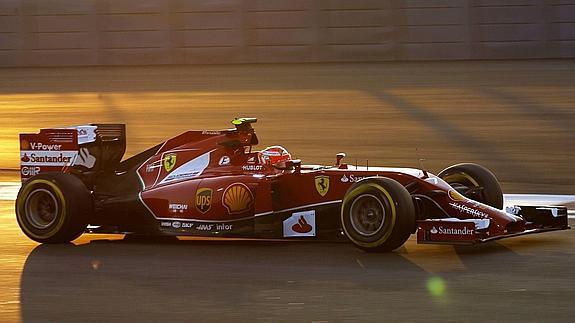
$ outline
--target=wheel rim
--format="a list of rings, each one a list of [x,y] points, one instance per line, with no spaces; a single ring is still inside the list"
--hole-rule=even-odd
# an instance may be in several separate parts
[[[57,200],[53,193],[45,189],[37,189],[30,193],[25,202],[25,215],[27,222],[35,228],[41,230],[49,227],[56,222],[59,209]]]
[[[356,198],[353,202],[350,208],[350,220],[352,226],[357,233],[365,237],[376,235],[384,225],[386,216],[386,212],[383,203],[376,196],[369,194],[365,194]]]
[[[467,174],[462,172],[458,172],[458,173],[449,174],[442,177],[442,179],[448,183],[453,186],[452,184],[457,184],[468,187],[478,187],[481,185],[473,177]]]
[[[480,202],[484,202],[485,198],[483,191],[483,188],[479,191],[476,190],[482,186],[472,176],[462,172],[456,173],[446,176],[443,179],[452,187],[458,192],[467,198],[475,200]]]

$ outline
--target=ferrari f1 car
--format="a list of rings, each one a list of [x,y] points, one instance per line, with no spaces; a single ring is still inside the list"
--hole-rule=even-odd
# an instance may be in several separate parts
[[[503,195],[496,177],[487,169],[476,164],[460,164],[449,167],[435,176],[423,169],[352,166],[343,162],[344,153],[337,154],[334,166],[304,165],[280,146],[272,146],[260,151],[252,149],[259,141],[252,126],[256,118],[241,118],[232,120],[233,129],[214,131],[188,131],[123,161],[126,144],[124,124],[93,124],[67,128],[45,129],[36,134],[20,134],[22,184],[16,203],[17,220],[24,233],[33,240],[43,243],[64,243],[75,239],[83,233],[109,233],[271,238],[301,238],[314,239],[344,235],[359,248],[370,251],[391,251],[403,245],[412,233],[417,233],[417,243],[474,244],[518,235],[568,229],[567,210],[563,207],[516,205],[503,211]]]

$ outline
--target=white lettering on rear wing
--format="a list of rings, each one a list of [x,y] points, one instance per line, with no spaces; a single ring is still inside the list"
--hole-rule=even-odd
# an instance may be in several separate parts
[[[41,129],[39,133],[35,134],[20,134],[20,158],[21,178],[23,181],[42,172],[61,171],[72,164],[78,153],[78,131],[75,129]]]

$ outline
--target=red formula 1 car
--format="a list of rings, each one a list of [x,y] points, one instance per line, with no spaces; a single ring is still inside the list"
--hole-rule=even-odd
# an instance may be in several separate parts
[[[55,129],[43,129],[37,134],[20,135],[22,185],[16,201],[17,220],[24,233],[33,240],[45,243],[69,242],[85,232],[272,238],[318,238],[344,235],[358,247],[370,251],[390,251],[402,246],[412,233],[417,232],[418,243],[472,244],[518,235],[548,231],[568,229],[567,210],[561,207],[533,206],[515,206],[503,211],[503,196],[496,178],[490,171],[476,164],[461,164],[448,167],[436,176],[424,170],[408,168],[358,167],[343,163],[344,154],[338,154],[334,166],[303,165],[280,146],[269,147],[261,151],[252,150],[259,141],[251,125],[257,121],[253,117],[232,120],[235,129],[216,131],[189,131],[121,162],[126,146],[124,125],[97,124]]]

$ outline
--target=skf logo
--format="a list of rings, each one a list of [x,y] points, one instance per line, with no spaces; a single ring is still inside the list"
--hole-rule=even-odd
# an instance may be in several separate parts
[[[329,176],[324,175],[320,175],[315,177],[315,186],[317,191],[322,197],[326,195],[328,193],[329,189],[330,180]]]
[[[212,195],[212,189],[206,188],[201,188],[196,191],[196,196],[195,205],[197,210],[202,213],[205,213],[209,211],[211,207]]]
[[[245,184],[239,183],[234,183],[227,187],[224,193],[223,198],[223,203],[226,208],[230,214],[234,214],[241,213],[248,211],[251,207],[254,201],[253,195],[249,189]]]
[[[166,172],[170,172],[174,167],[176,163],[176,159],[177,155],[172,153],[173,154],[168,154],[164,156],[163,161],[163,165]]]

